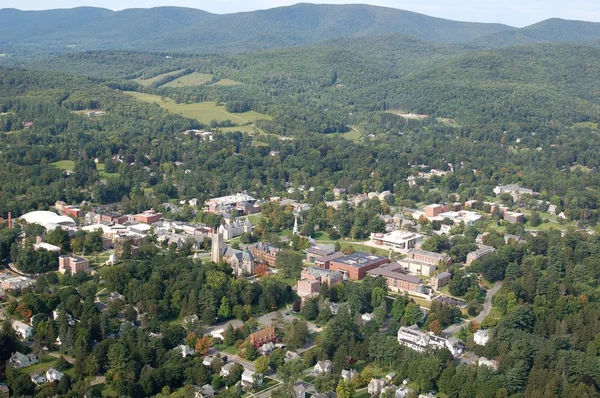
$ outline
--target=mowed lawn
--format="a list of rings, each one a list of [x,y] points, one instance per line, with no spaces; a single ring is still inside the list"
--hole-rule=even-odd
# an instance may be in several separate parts
[[[176,74],[182,71],[184,69],[180,70],[179,70],[166,73],[158,75],[154,77],[147,79],[137,78],[132,80],[143,85],[144,86],[149,86],[155,82],[163,78],[164,77],[171,75]]]
[[[50,164],[53,165],[53,166],[63,170],[70,170],[70,171],[74,170],[75,162],[71,160],[61,160],[63,161],[58,161]]]
[[[168,98],[162,101],[161,96],[136,92],[125,92],[130,95],[142,101],[150,103],[155,103],[172,113],[175,113],[185,117],[195,119],[204,124],[209,124],[212,120],[223,121],[230,120],[234,123],[241,125],[255,122],[260,119],[273,119],[269,116],[252,111],[234,114],[227,112],[225,105],[218,106],[213,102],[206,102],[183,104],[178,104]]]
[[[203,73],[193,72],[193,73],[183,76],[161,86],[162,87],[170,87],[175,88],[180,87],[201,85],[212,80],[212,75]]]

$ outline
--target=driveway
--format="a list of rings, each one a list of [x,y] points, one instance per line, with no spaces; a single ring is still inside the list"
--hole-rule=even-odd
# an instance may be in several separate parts
[[[480,324],[484,320],[486,316],[490,314],[492,307],[492,301],[493,297],[499,290],[503,286],[501,281],[495,284],[492,288],[487,291],[485,301],[484,299],[483,308],[480,314],[476,317],[473,320]],[[464,320],[464,321],[458,324],[453,325],[443,330],[443,335],[448,336],[452,335],[460,330],[464,326],[470,322],[468,320]]]

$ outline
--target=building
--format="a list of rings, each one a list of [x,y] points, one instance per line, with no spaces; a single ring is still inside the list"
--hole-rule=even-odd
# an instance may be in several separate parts
[[[381,233],[372,233],[370,239],[372,243],[378,246],[382,246],[390,249],[407,250],[415,247],[417,243],[423,241],[423,235],[406,231],[396,230],[385,234]]]
[[[222,260],[228,263],[232,267],[235,276],[239,277],[251,275],[253,274],[256,264],[253,254],[250,250],[246,250],[242,251],[228,247],[227,248],[222,256]]]
[[[210,384],[206,384],[201,387],[195,387],[195,391],[194,398],[212,398],[215,396],[215,392],[213,388]]]
[[[256,349],[260,348],[263,345],[267,343],[275,343],[279,342],[279,338],[276,334],[274,327],[267,327],[259,331],[253,333],[248,336],[248,338],[253,345],[254,345]]]
[[[375,277],[381,276],[386,279],[389,290],[398,293],[414,293],[425,294],[423,282],[420,278],[410,275],[405,274],[403,271],[404,267],[396,262],[373,269],[367,272],[368,275]]]
[[[522,213],[507,211],[503,213],[503,218],[504,220],[514,224],[515,223],[523,223],[524,221],[524,216]]]
[[[8,398],[10,397],[10,393],[8,387],[5,385],[1,383],[0,384],[0,398]]]
[[[425,217],[430,218],[436,217],[437,216],[442,213],[450,211],[449,210],[449,206],[446,204],[432,204],[425,207],[424,210]]]
[[[229,362],[222,366],[222,367],[219,374],[222,377],[227,377],[230,375],[232,368],[235,364],[237,362]]]
[[[254,387],[255,383],[258,385],[261,385],[263,381],[263,377],[261,373],[256,373],[248,369],[245,369],[242,375],[241,382],[242,387],[246,389],[250,389]]]
[[[195,350],[187,345],[181,344],[176,347],[172,350],[176,351],[184,358],[190,355],[194,355],[195,354]]]
[[[437,265],[435,265],[415,260],[409,259],[401,259],[396,262],[401,265],[406,273],[421,275],[427,276],[431,276],[437,269]]]
[[[474,342],[479,345],[484,346],[486,345],[489,339],[489,331],[484,329],[479,329],[481,330],[477,330],[474,334]]]
[[[248,219],[249,218],[241,218],[237,219],[232,222],[226,218],[226,223],[220,226],[219,229],[223,234],[225,241],[230,240],[245,233],[252,233],[253,229],[252,225]]]
[[[276,348],[274,343],[270,342],[263,344],[258,350],[259,353],[264,356],[267,355],[271,354],[275,348]]]
[[[333,367],[332,362],[328,360],[323,360],[325,361],[318,361],[316,365],[315,365],[313,369],[315,373],[319,374],[322,373],[330,373],[333,371]]]
[[[413,325],[409,327],[402,326],[398,331],[397,337],[399,344],[421,352],[429,348],[439,349],[440,348],[447,348],[452,354],[454,356],[460,355],[464,351],[464,347],[459,343],[457,339],[453,338],[446,339],[432,334],[421,332],[417,325]]]
[[[16,332],[25,340],[29,339],[33,334],[33,329],[31,326],[19,321],[13,321],[12,323],[12,327],[15,332]]]
[[[435,290],[439,290],[441,287],[445,286],[450,282],[452,278],[452,274],[448,272],[443,272],[441,273],[436,275],[431,279],[432,285]]]
[[[407,258],[421,262],[425,263],[440,266],[438,265],[448,264],[452,262],[451,258],[448,254],[444,253],[439,253],[417,249],[412,248],[407,253]]]
[[[329,269],[339,271],[343,274],[344,279],[355,280],[361,280],[366,276],[367,272],[390,262],[389,258],[363,252],[355,252],[355,253],[341,257],[331,261]]]
[[[17,369],[24,368],[30,366],[39,362],[39,358],[35,354],[31,354],[25,355],[19,352],[15,352],[9,359],[8,364],[12,366]]]
[[[265,242],[260,242],[250,246],[249,249],[252,253],[256,262],[258,263],[265,264],[271,267],[275,266],[276,259],[280,249],[272,246]]]
[[[208,355],[204,357],[202,361],[202,365],[206,366],[207,367],[211,367],[215,359],[213,356]]]
[[[498,186],[493,189],[493,192],[497,195],[501,195],[507,193],[511,195],[516,202],[524,195],[536,196],[538,192],[535,192],[531,189],[523,188],[515,184],[510,185]]]
[[[19,277],[10,278],[0,281],[0,288],[7,290],[21,290],[34,285],[36,283],[32,279],[22,276],[17,276]]]
[[[298,359],[301,359],[300,355],[297,352],[293,351],[287,351],[285,354],[284,358],[284,362],[287,362]]]
[[[302,382],[297,382],[294,386],[293,390],[294,398],[305,398],[306,396],[306,388]]]
[[[145,224],[151,224],[156,222],[162,219],[162,213],[159,213],[154,210],[155,209],[152,209],[145,211],[142,213],[135,215],[135,221]]]
[[[34,211],[25,214],[19,218],[29,224],[37,224],[41,225],[46,228],[47,231],[53,230],[58,227],[67,230],[76,228],[76,223],[72,218],[65,216],[61,216],[55,213],[48,211]]]
[[[46,372],[46,378],[48,382],[52,382],[56,381],[57,382],[61,380],[64,375],[63,373],[53,368],[49,368]]]
[[[327,247],[323,248],[317,247],[318,246],[314,246],[309,248],[305,251],[306,255],[306,261],[309,262],[314,262],[317,260],[316,259],[324,257],[332,254],[335,253],[335,249]]]
[[[41,249],[49,251],[59,253],[60,255],[61,249],[59,246],[52,245],[45,242],[39,242],[33,245],[34,250],[39,250]]]
[[[319,293],[321,285],[325,284],[332,286],[343,282],[343,276],[340,272],[331,270],[323,269],[315,267],[309,267],[303,269],[298,285],[298,295],[302,297],[314,295]]]
[[[71,255],[63,255],[59,257],[59,265],[58,272],[64,274],[68,272],[73,276],[78,272],[91,273],[88,260],[82,257]]]
[[[326,256],[320,257],[315,259],[315,262],[314,260],[316,266],[322,269],[329,269],[332,261],[338,258],[343,257],[346,255],[344,253],[340,251],[341,252],[335,252]]]
[[[351,370],[342,370],[341,374],[341,378],[346,382],[351,382],[354,378],[358,376],[358,372],[354,369],[349,369]]]
[[[46,376],[35,373],[30,375],[30,378],[33,383],[37,385],[43,384],[47,382]]]
[[[220,230],[213,234],[212,238],[211,255],[211,261],[216,263],[220,261],[225,249],[224,244],[223,234],[221,230]]]
[[[466,260],[466,265],[469,266],[473,261],[478,260],[484,257],[492,254],[496,252],[496,249],[490,246],[485,246],[487,245],[480,244],[479,246],[478,244],[478,249],[472,252],[468,253]]]
[[[224,211],[227,212],[234,208],[243,207],[245,203],[249,203],[253,205],[258,201],[249,195],[241,193],[237,193],[237,194],[221,197],[211,199],[206,202],[206,211],[213,213],[218,214]],[[251,213],[244,213],[247,214],[253,214]]]
[[[107,225],[122,224],[128,221],[130,218],[126,215],[121,215],[117,213],[113,212],[105,212],[100,214],[100,217],[99,222]]]

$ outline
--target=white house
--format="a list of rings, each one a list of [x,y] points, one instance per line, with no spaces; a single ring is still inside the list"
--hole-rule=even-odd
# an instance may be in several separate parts
[[[306,388],[303,383],[297,382],[294,386],[294,394],[295,398],[305,398],[306,396]]]
[[[46,372],[46,379],[50,382],[57,381],[57,382],[61,380],[64,375],[63,373],[53,368],[49,368]]]
[[[417,325],[413,325],[409,327],[401,327],[398,331],[397,337],[399,344],[420,352],[424,351],[429,348],[447,348],[455,357],[464,351],[464,347],[459,343],[457,339],[452,337],[448,339],[431,334],[421,332]]]
[[[479,345],[485,346],[489,339],[489,331],[484,329],[480,329],[475,332],[474,337],[474,342]]]
[[[192,348],[186,345],[182,344],[181,344],[173,349],[178,352],[183,358],[187,357],[189,355],[193,355],[195,354],[195,350]]]
[[[260,354],[265,355],[269,355],[275,348],[275,347],[274,343],[270,342],[269,343],[263,344],[258,350]]]
[[[358,372],[354,369],[349,369],[351,370],[342,370],[341,374],[341,378],[345,381],[347,382],[351,382],[353,379],[353,378],[358,376]]]
[[[224,365],[223,365],[220,371],[220,376],[223,377],[227,377],[230,375],[232,367],[234,366],[235,362],[230,362]]]
[[[34,384],[39,385],[47,382],[47,380],[45,376],[35,373],[29,376],[31,380]]]
[[[485,366],[492,369],[496,371],[498,370],[498,363],[497,361],[492,359],[488,359],[485,357],[480,357],[478,361],[478,365],[481,366]]]
[[[29,339],[33,334],[33,328],[30,326],[22,322],[18,321],[13,321],[12,326],[13,330],[20,334],[23,339]]]
[[[331,373],[333,369],[333,366],[331,361],[327,360],[323,361],[318,361],[316,365],[314,367],[314,372],[317,373]]]
[[[375,319],[375,315],[372,313],[364,313],[366,314],[362,314],[361,317],[362,322],[366,323],[371,321]]]
[[[387,384],[387,381],[384,379],[380,379],[372,378],[368,385],[368,393],[372,396],[376,396],[380,395]]]
[[[245,369],[242,375],[241,383],[243,388],[251,388],[254,386],[255,380],[258,385],[261,385],[263,381],[262,374],[253,372],[253,371],[246,369]]]
[[[292,360],[299,359],[301,358],[299,354],[293,351],[287,351],[284,357],[284,362],[288,362]]]
[[[196,391],[194,397],[195,398],[213,398],[215,394],[215,392],[212,386],[208,384],[206,384],[201,387],[195,387]]]
[[[210,367],[212,364],[215,358],[211,356],[205,356],[203,359],[202,364],[207,367]]]
[[[9,365],[11,365],[15,368],[18,369],[30,366],[39,362],[38,357],[34,354],[25,355],[19,352],[15,352],[9,359]]]

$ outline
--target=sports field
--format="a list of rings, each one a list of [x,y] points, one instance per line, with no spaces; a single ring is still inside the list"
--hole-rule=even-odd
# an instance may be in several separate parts
[[[206,102],[183,104],[178,104],[168,98],[162,101],[161,96],[136,92],[125,92],[130,95],[142,101],[150,103],[155,103],[172,113],[180,114],[185,117],[195,119],[204,124],[209,124],[212,120],[223,121],[230,120],[234,123],[240,125],[248,124],[260,119],[264,119],[271,120],[270,116],[251,111],[242,113],[228,113],[224,105],[218,106],[213,102]],[[227,129],[231,131],[236,129]]]

